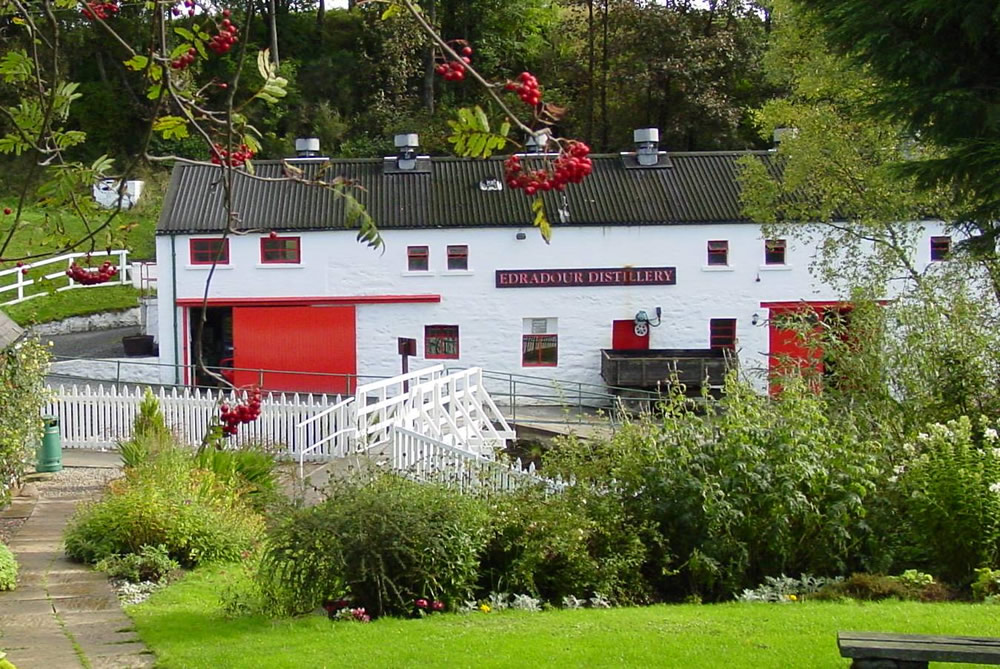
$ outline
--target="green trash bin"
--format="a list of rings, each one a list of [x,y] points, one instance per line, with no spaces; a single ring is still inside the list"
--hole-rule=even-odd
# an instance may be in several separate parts
[[[62,470],[61,451],[61,439],[58,416],[46,415],[42,417],[44,425],[44,434],[36,454],[36,472],[56,472]]]

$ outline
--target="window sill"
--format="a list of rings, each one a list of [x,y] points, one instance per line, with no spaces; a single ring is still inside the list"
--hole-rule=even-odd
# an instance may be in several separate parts
[[[441,276],[470,276],[474,275],[474,271],[470,270],[447,270],[443,272],[442,271]]]
[[[702,271],[707,272],[729,272],[736,271],[734,267],[727,265],[706,265],[702,267]]]
[[[301,263],[257,263],[256,267],[259,269],[301,269],[305,268],[305,265]]]
[[[780,265],[774,264],[768,265],[767,264],[758,266],[760,271],[790,271],[794,269],[794,265]]]
[[[427,270],[429,271],[404,271],[399,274],[403,277],[422,277],[435,276],[437,273]]]
[[[209,270],[214,266],[210,263],[200,264],[187,264],[185,268],[189,270]],[[215,264],[215,270],[231,270],[235,268],[235,266],[231,264]]]
[[[558,367],[558,364],[526,364],[522,363],[522,368],[553,368]]]

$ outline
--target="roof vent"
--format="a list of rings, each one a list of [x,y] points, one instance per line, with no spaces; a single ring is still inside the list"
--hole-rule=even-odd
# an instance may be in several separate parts
[[[320,153],[320,142],[318,138],[312,137],[306,138],[295,138],[295,145],[296,157],[303,158],[318,157]]]
[[[399,170],[415,170],[417,163],[417,150],[419,147],[419,139],[418,134],[412,133],[404,134],[395,135],[394,140],[394,144],[398,151],[397,156],[397,165]]]
[[[636,154],[639,165],[644,166],[654,166],[658,164],[659,160],[659,153],[658,149],[659,137],[659,128],[644,128],[634,130],[633,136],[636,149]]]
[[[542,130],[535,134],[529,135],[525,142],[525,153],[532,153],[537,154],[544,153],[552,135],[546,130]]]

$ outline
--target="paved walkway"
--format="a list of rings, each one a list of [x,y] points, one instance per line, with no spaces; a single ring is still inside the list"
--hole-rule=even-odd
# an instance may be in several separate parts
[[[12,538],[10,545],[20,564],[18,587],[13,591],[0,593],[0,645],[18,669],[58,669],[78,667],[97,669],[153,666],[154,658],[134,634],[131,621],[124,613],[104,574],[68,560],[64,555],[61,536],[64,527],[78,502],[93,498],[100,490],[101,485],[85,486],[62,484],[58,475],[53,480],[29,487],[29,495],[19,497],[1,514],[27,514],[27,520]]]

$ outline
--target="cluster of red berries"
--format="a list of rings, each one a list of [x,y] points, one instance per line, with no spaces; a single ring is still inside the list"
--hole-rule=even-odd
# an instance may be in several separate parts
[[[535,107],[541,102],[541,91],[537,80],[530,72],[522,72],[518,77],[518,82],[512,81],[508,81],[505,86],[505,90],[515,92],[525,104]]]
[[[3,210],[4,215],[11,215],[12,213],[12,209],[8,207],[5,207]]]
[[[195,14],[195,4],[194,0],[184,0],[183,4],[187,9],[187,13],[189,17],[193,17]],[[174,16],[179,16],[182,10],[177,7],[173,7],[171,11]]]
[[[224,164],[234,167],[240,167],[253,158],[255,154],[246,144],[241,144],[238,150],[234,151],[230,154],[221,144],[217,143],[213,145],[211,161],[215,165]]]
[[[193,63],[197,55],[197,50],[192,46],[188,51],[171,61],[170,66],[172,69],[179,70],[187,68],[192,63]]]
[[[112,265],[110,261],[106,261],[97,268],[83,267],[75,262],[66,270],[66,275],[71,278],[74,282],[84,285],[92,285],[105,283],[118,274],[118,269]],[[26,269],[21,271],[26,273]]]
[[[81,12],[83,16],[89,20],[93,20],[98,19],[105,20],[118,13],[120,9],[117,2],[85,2]]]
[[[220,417],[222,421],[222,431],[225,436],[237,435],[239,424],[252,422],[259,417],[261,405],[261,392],[259,388],[255,387],[249,391],[247,401],[231,407],[224,402],[220,408]]]
[[[582,142],[572,141],[552,164],[541,169],[525,171],[519,156],[513,155],[505,161],[505,176],[508,186],[513,189],[523,189],[528,196],[534,195],[537,191],[564,190],[567,184],[578,184],[592,172],[592,162],[588,155],[591,149]]]
[[[471,64],[471,56],[473,52],[473,48],[465,46],[460,49],[461,56],[461,60],[452,61],[439,64],[435,69],[436,73],[441,76],[447,81],[460,81],[464,79],[465,75],[466,66]]]
[[[227,9],[222,12],[224,18],[221,22],[219,32],[209,40],[208,46],[215,54],[220,55],[227,53],[238,40],[238,27],[230,21],[230,10]]]

